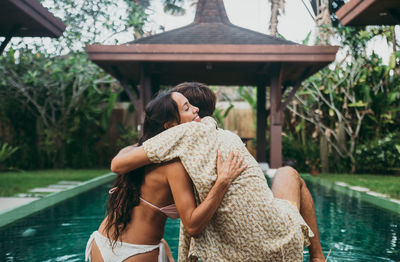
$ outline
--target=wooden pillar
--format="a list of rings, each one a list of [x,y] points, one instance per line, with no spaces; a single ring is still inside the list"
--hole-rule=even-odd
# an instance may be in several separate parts
[[[140,90],[141,94],[140,95],[142,99],[143,103],[143,107],[145,108],[148,102],[151,100],[153,92],[152,91],[152,83],[150,75],[148,71],[148,67],[146,64],[142,63],[140,67],[141,68]]]
[[[145,109],[147,105],[147,103],[151,100],[152,96],[152,87],[151,78],[146,69],[147,69],[145,64],[141,64],[140,69],[141,70],[140,81],[138,88],[139,92],[140,106],[141,107],[138,111],[138,132],[139,130],[141,134],[142,132],[142,128],[144,120],[145,114]]]
[[[160,81],[159,76],[154,76],[153,74],[151,78],[152,88],[152,97],[153,97],[159,92],[160,88]]]
[[[258,85],[257,88],[257,131],[256,135],[257,143],[257,155],[256,157],[258,162],[265,162],[267,161],[266,156],[266,120],[267,116],[266,105],[266,89],[265,85]]]
[[[270,106],[271,104],[270,113],[271,117],[270,132],[270,168],[278,168],[282,166],[282,118],[282,110],[280,110],[281,104],[281,97],[282,75],[281,71],[282,67],[280,63],[272,66],[272,72],[270,91]]]

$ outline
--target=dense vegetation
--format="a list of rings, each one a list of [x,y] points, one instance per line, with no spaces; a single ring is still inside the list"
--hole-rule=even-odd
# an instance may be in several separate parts
[[[288,134],[285,140],[286,145],[296,153],[296,157],[303,157],[303,163],[307,164],[310,169],[315,168],[333,172],[400,173],[400,97],[400,51],[397,51],[398,46],[395,40],[394,27],[345,28],[340,25],[334,29],[336,39],[340,39],[341,52],[345,54],[343,58],[330,66],[325,68],[305,81],[293,102],[289,107],[290,113],[286,114],[286,123],[285,128]],[[377,36],[383,37],[393,47],[388,64],[384,64],[381,58],[375,53],[367,54],[367,43],[376,40]]]
[[[122,93],[117,81],[90,62],[83,48],[86,43],[107,42],[114,35],[124,31],[130,32],[133,39],[144,34],[148,16],[146,10],[150,1],[132,1],[128,0],[112,1],[86,1],[83,7],[73,1],[42,1],[69,26],[62,38],[51,41],[52,49],[46,49],[44,42],[34,42],[34,44],[14,43],[0,57],[0,155],[0,169],[35,169],[68,167],[75,168],[108,166],[109,159],[123,143],[131,142],[136,135],[135,130],[127,130],[120,125],[118,138],[107,137],[112,109]],[[319,170],[326,172],[400,173],[400,52],[393,27],[373,27],[359,28],[343,27],[333,19],[333,28],[328,28],[332,37],[341,47],[342,58],[306,80],[285,114],[283,145],[284,159],[296,159],[298,169],[302,171]],[[385,39],[392,48],[390,61],[387,65],[373,52],[367,52],[368,43],[378,38]],[[173,13],[182,13],[181,1],[164,1],[166,11]],[[254,106],[256,102],[252,93],[240,88],[241,95]],[[119,17],[113,13],[122,3],[127,11]]]

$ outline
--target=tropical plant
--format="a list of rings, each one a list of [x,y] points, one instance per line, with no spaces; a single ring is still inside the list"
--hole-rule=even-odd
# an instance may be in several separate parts
[[[3,163],[12,156],[19,148],[8,145],[8,143],[5,143],[1,144],[0,142],[0,167],[5,164]]]
[[[111,91],[110,86],[117,85],[115,81],[87,59],[87,54],[74,54],[62,57],[51,58],[39,53],[34,54],[31,50],[20,49],[18,59],[16,58],[14,50],[10,49],[5,56],[1,57],[0,74],[4,76],[0,84],[0,93],[1,97],[12,99],[19,104],[19,108],[27,110],[36,120],[36,128],[40,143],[39,147],[57,168],[64,165],[66,146],[74,142],[73,133],[80,132],[80,128],[84,126],[88,128],[107,126],[105,122],[109,118],[111,105],[105,110],[108,104],[115,104],[115,94]],[[103,119],[103,124],[100,117],[103,111],[107,114]]]
[[[230,101],[230,103],[227,109],[222,109],[216,108],[213,114],[213,116],[216,120],[219,127],[223,129],[225,128],[223,120],[227,117],[229,113],[234,107],[234,106]]]
[[[388,132],[397,128],[400,97],[399,92],[399,78],[397,73],[399,60],[399,55],[397,51],[392,54],[389,65],[384,65],[380,57],[373,52],[369,57],[365,55],[365,48],[368,41],[374,37],[377,33],[387,35],[387,38],[393,37],[392,31],[389,27],[360,29],[356,35],[357,41],[351,40],[349,34],[351,30],[342,27],[336,29],[347,48],[347,56],[333,68],[325,68],[304,82],[302,89],[296,96],[296,102],[288,107],[293,113],[315,125],[315,132],[325,137],[331,148],[343,159],[347,158],[351,161],[352,172],[356,172],[357,162],[355,155],[358,143],[379,137]]]
[[[387,174],[400,173],[400,133],[389,133],[384,137],[371,140],[358,146],[356,152],[356,157],[357,161],[363,164],[358,167],[358,171],[364,173],[374,173]]]

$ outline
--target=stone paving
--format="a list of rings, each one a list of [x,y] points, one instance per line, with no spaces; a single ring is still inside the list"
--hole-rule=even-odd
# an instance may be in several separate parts
[[[57,184],[50,185],[46,187],[38,188],[31,189],[28,193],[21,193],[16,195],[12,197],[0,197],[0,213],[4,212],[4,211],[18,207],[39,199],[50,194],[62,191],[73,187],[82,183],[83,182],[77,181],[63,181],[58,182]]]

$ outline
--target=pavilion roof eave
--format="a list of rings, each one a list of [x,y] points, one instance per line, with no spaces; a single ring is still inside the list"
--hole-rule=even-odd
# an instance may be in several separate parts
[[[19,26],[19,30],[15,32],[13,36],[33,36],[31,37],[37,36],[60,37],[65,30],[66,26],[61,20],[57,18],[36,0],[15,0],[11,1],[6,1],[1,4],[1,6],[8,4],[7,8],[4,8],[0,13],[2,17],[1,19],[0,36],[6,36],[15,26]],[[19,14],[16,16],[15,12]],[[14,19],[20,19],[17,21]]]
[[[196,44],[180,45],[172,44],[168,45],[158,44],[130,44],[128,45],[87,45],[86,49],[89,59],[122,82],[133,83],[139,83],[141,75],[140,69],[143,65],[163,84],[174,84],[184,81],[194,80],[210,84],[223,85],[257,85],[258,79],[267,80],[271,66],[276,63],[284,64],[285,71],[282,76],[282,83],[290,85],[303,80],[335,60],[338,46],[269,45],[244,45]]]
[[[400,1],[396,0],[351,0],[341,7],[336,13],[336,15],[343,25],[347,26],[368,25],[393,25],[400,24]]]
[[[180,62],[199,62],[203,61],[216,62],[330,62],[334,61],[339,46],[314,46],[292,45],[243,45],[209,44],[190,44],[180,45],[172,44],[168,45],[162,44],[132,44],[128,45],[89,45],[85,47],[91,61],[118,61],[165,62],[169,61]]]

